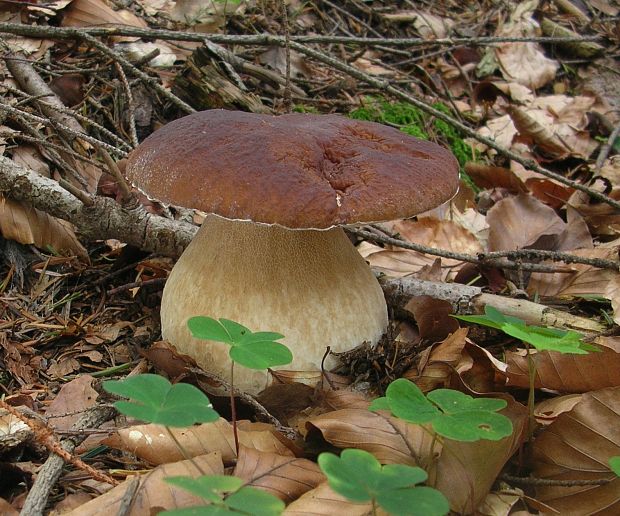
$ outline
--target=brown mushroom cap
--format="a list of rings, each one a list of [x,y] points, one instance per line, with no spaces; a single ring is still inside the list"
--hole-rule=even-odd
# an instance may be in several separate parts
[[[451,153],[438,145],[412,137],[396,129],[375,123],[350,119],[336,115],[291,114],[279,116],[220,110],[207,110],[173,121],[151,135],[130,155],[126,171],[129,180],[148,195],[164,202],[217,214],[233,220],[248,220],[299,229],[323,229],[337,225],[382,221],[409,217],[433,208],[450,199],[458,189],[458,163]]]

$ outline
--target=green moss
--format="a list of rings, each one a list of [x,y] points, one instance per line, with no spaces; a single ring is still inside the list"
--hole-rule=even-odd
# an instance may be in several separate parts
[[[429,115],[412,105],[404,102],[389,102],[383,98],[368,97],[364,99],[364,106],[349,112],[350,118],[377,122],[395,126],[410,135],[423,139],[429,139],[433,136],[447,143],[461,166],[475,158],[473,151],[469,145],[465,143],[456,130],[450,125]],[[449,107],[441,102],[433,104],[434,108],[447,114],[451,114]]]

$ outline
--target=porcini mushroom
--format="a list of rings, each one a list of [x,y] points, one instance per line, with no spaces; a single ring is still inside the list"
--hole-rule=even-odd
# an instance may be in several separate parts
[[[132,183],[150,196],[167,203],[209,212],[199,232],[176,263],[165,286],[161,308],[162,334],[181,352],[192,356],[203,368],[227,378],[230,365],[227,345],[193,339],[187,327],[188,318],[199,315],[235,320],[254,331],[274,331],[282,334],[295,359],[286,369],[318,370],[327,347],[336,352],[347,351],[364,342],[376,344],[387,327],[387,311],[383,293],[371,271],[340,226],[409,217],[437,206],[451,198],[458,188],[458,164],[450,152],[433,143],[416,139],[394,128],[335,115],[292,114],[277,116],[218,110],[198,112],[167,124],[147,138],[129,157],[126,173]],[[236,386],[254,394],[267,385],[266,372],[239,369],[235,376]]]

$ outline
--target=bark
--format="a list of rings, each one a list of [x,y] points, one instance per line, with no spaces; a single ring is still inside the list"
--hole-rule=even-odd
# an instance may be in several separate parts
[[[187,223],[171,220],[149,213],[139,204],[134,201],[123,207],[111,198],[96,196],[91,197],[93,204],[88,206],[84,204],[76,197],[60,186],[57,182],[18,165],[7,157],[0,157],[0,194],[21,202],[73,223],[85,240],[97,240],[114,238],[144,250],[171,256],[179,256],[197,231],[196,227]]]

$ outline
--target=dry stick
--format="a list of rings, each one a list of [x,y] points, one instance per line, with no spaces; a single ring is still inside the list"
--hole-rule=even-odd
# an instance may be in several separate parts
[[[603,269],[609,269],[617,271],[620,267],[620,263],[610,260],[586,258],[568,254],[550,251],[522,250],[492,253],[484,253],[477,256],[469,254],[455,252],[443,249],[439,249],[405,241],[394,237],[380,235],[361,229],[348,226],[347,231],[362,237],[367,240],[396,246],[401,248],[450,259],[483,265],[487,265],[500,268],[549,273],[571,273],[575,271],[568,268],[560,268],[546,265],[507,261],[499,259],[509,257],[514,260],[521,260],[525,257],[531,259],[548,259],[573,263],[580,263]]]
[[[213,42],[225,44],[250,45],[284,45],[284,37],[267,34],[257,35],[240,35],[206,34],[202,33],[131,27],[86,27],[80,28],[56,27],[8,23],[0,23],[0,33],[4,33],[29,37],[60,38],[81,38],[87,35],[98,37],[120,36],[141,37],[152,39],[201,42],[206,37]],[[291,35],[291,41],[308,44],[312,43],[321,44],[346,44],[372,46],[379,45],[402,47],[431,46],[456,46],[466,44],[474,46],[486,46],[498,43],[525,42],[545,43],[552,44],[556,43],[600,41],[605,39],[600,36],[563,37],[468,37],[440,38],[432,40],[420,38],[379,38],[336,36],[301,36]]]
[[[483,136],[464,124],[427,104],[414,96],[396,87],[390,85],[389,81],[378,79],[357,69],[350,65],[333,57],[305,46],[293,41],[290,44],[292,48],[303,54],[313,58],[374,87],[409,103],[451,125],[463,133],[492,148],[502,155],[540,174],[555,180],[576,190],[582,191],[591,197],[606,203],[619,210],[620,206],[619,202],[568,178],[541,167],[533,160],[525,158],[501,146],[491,139]]]
[[[39,471],[33,486],[28,494],[20,514],[26,516],[35,516],[42,515],[46,505],[51,490],[59,478],[67,458],[66,454],[71,455],[76,447],[87,438],[87,434],[77,435],[63,439],[60,443],[61,449],[56,450],[63,454],[65,458],[53,452]],[[96,427],[113,418],[118,413],[112,406],[98,406],[86,412],[71,428],[77,430]],[[115,485],[117,482],[107,477],[106,481],[112,481]],[[101,473],[98,477],[101,481]],[[90,475],[94,473],[89,470]]]
[[[29,61],[23,57],[8,53],[3,57],[8,69],[19,84],[21,88],[29,94],[39,98],[43,97],[47,103],[41,105],[41,109],[46,116],[51,120],[71,129],[70,135],[74,138],[78,137],[85,132],[82,127],[75,118],[60,111],[64,106],[60,100],[34,69]]]
[[[15,116],[21,116],[32,122],[39,123],[47,127],[60,130],[64,133],[76,138],[79,138],[97,147],[103,147],[111,153],[120,157],[124,157],[128,154],[115,147],[82,132],[78,132],[67,126],[13,107],[1,102],[0,103],[0,111],[3,111]]]
[[[188,114],[194,113],[195,109],[190,106],[171,92],[163,87],[158,81],[158,79],[150,76],[135,66],[125,58],[102,43],[94,37],[84,32],[78,35],[102,53],[114,61],[119,63],[125,69],[143,81],[143,82],[172,103],[182,111]]]
[[[129,136],[133,147],[138,147],[139,142],[136,130],[135,111],[135,106],[130,86],[122,67],[117,61],[114,64],[124,89],[127,100],[127,117],[129,125]]]
[[[84,237],[91,240],[110,238],[115,238],[142,249],[171,256],[179,256],[195,235],[197,228],[191,224],[167,219],[148,213],[140,204],[130,207],[123,207],[113,199],[99,196],[92,197],[93,206],[86,206],[77,198],[65,190],[55,181],[17,164],[8,158],[0,156],[0,193],[15,200],[25,202],[31,206],[73,223]]]
[[[0,84],[0,88],[4,89],[11,93],[18,95],[28,100],[30,100],[47,107],[60,113],[68,115],[76,119],[80,122],[91,126],[108,137],[120,146],[128,150],[133,149],[129,144],[120,138],[114,133],[98,123],[72,109],[54,104],[49,103],[43,100],[40,95],[32,96],[18,89],[6,84]]]
[[[489,305],[507,315],[520,318],[528,324],[554,327],[573,330],[588,334],[605,332],[606,326],[593,319],[581,317],[534,302],[485,293],[478,287],[453,283],[435,282],[406,277],[395,279],[387,279],[379,276],[379,280],[390,306],[404,306],[412,296],[425,295],[450,302],[453,308],[454,313],[458,315],[483,314],[485,306]]]
[[[605,143],[601,148],[595,164],[595,174],[598,175],[605,161],[609,155],[611,149],[615,142],[618,138],[620,134],[620,122],[610,134],[608,139]]]
[[[281,0],[280,5],[282,12],[282,16],[284,28],[285,36],[285,82],[283,98],[284,102],[284,108],[287,113],[291,112],[292,101],[291,96],[291,66],[290,43],[290,29],[288,17],[287,4],[286,0]]]

